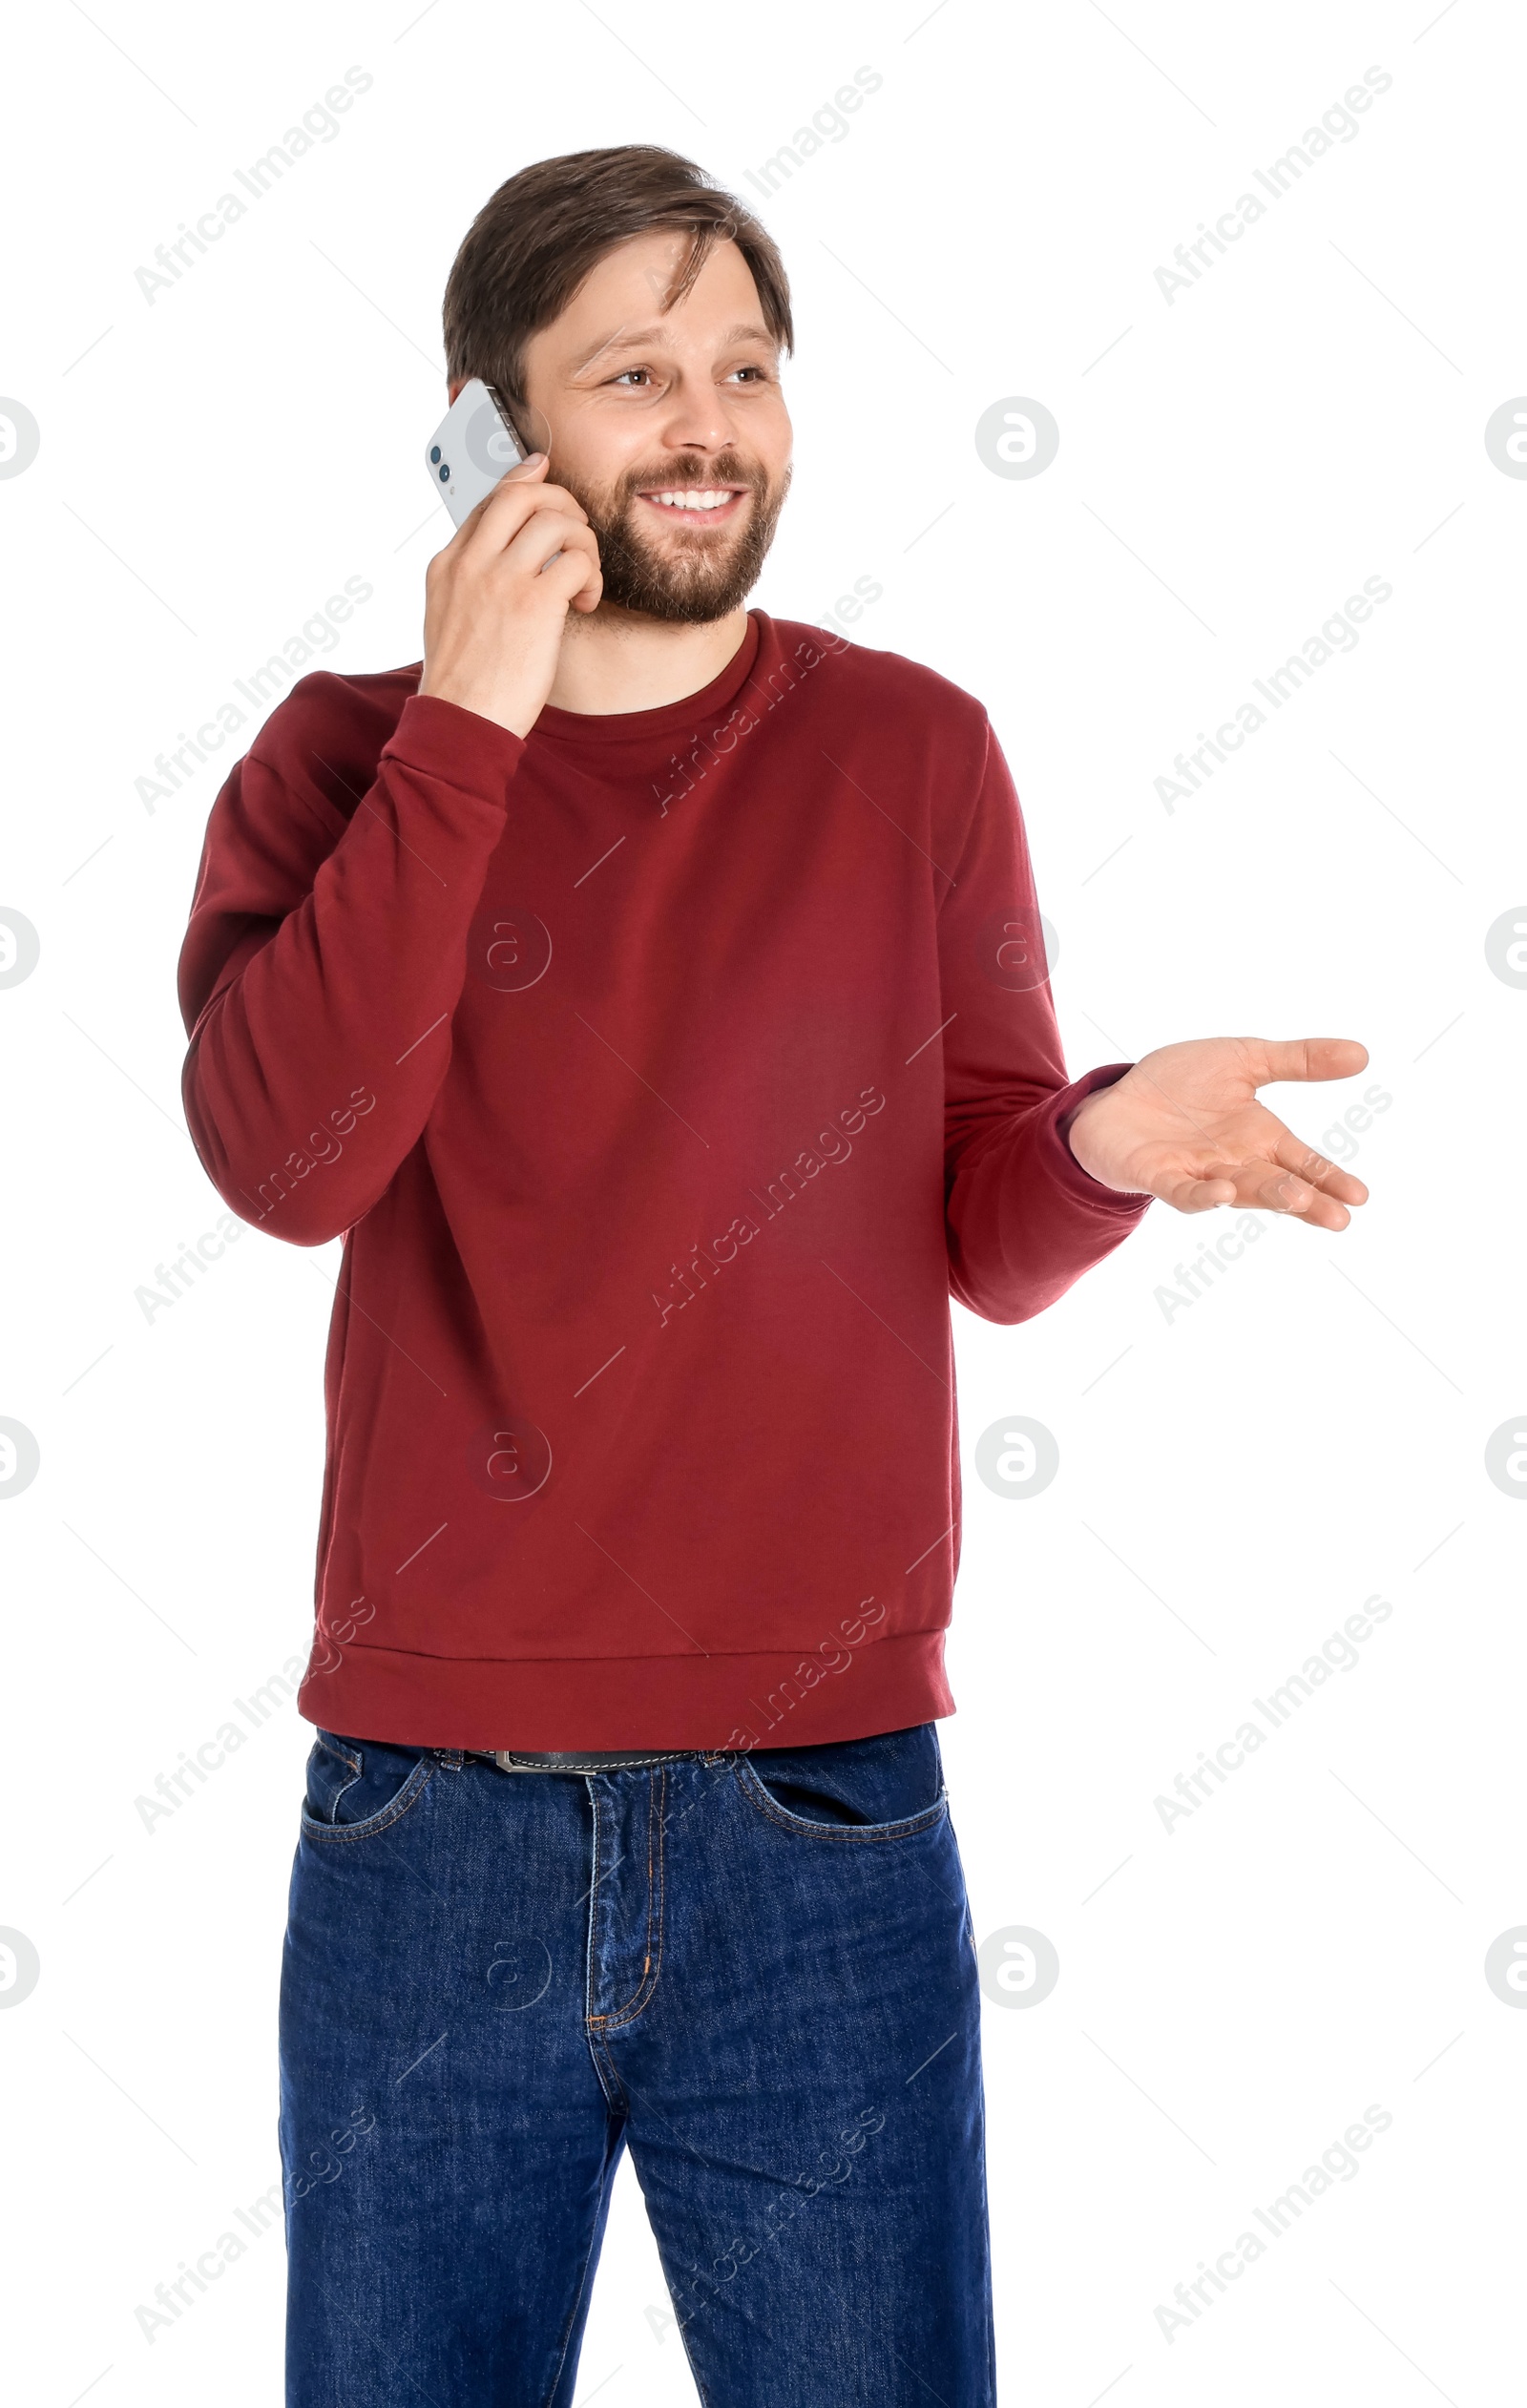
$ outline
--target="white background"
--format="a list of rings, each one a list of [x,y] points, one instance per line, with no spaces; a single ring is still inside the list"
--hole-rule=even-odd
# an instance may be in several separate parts
[[[36,462],[4,481],[5,906],[38,928],[40,965],[0,995],[10,1141],[2,1413],[35,1433],[42,1471],[0,1514],[6,1548],[4,1924],[40,1952],[36,1990],[4,2015],[9,2389],[35,2408],[280,2398],[282,2242],[270,2234],[152,2344],[134,2312],[278,2178],[274,2047],[281,1934],[308,1729],[288,1707],[152,1834],[134,1801],[308,1640],[322,1458],[321,1361],[337,1259],[243,1236],[193,1291],[147,1322],[134,1292],[222,1211],[183,1131],[174,973],[206,815],[234,743],[151,813],[136,783],[352,576],[375,588],[323,665],[374,669],[419,657],[423,565],[450,530],[424,489],[419,445],[445,405],[438,302],[456,243],[487,194],[530,158],[632,138],[675,145],[757,205],[784,249],[797,306],[796,487],[757,600],[814,619],[863,576],[884,587],[853,636],[934,665],[991,707],[1027,811],[1072,1071],[1188,1036],[1349,1034],[1371,1052],[1359,1081],[1268,1097],[1315,1143],[1347,1148],[1372,1199],[1339,1238],[1279,1222],[1170,1317],[1160,1292],[1232,1223],[1153,1209],[1125,1246],[1035,1324],[1001,1330],[955,1309],[968,1517],[942,1741],[979,1937],[1032,1926],[1059,1952],[1060,1980],[1042,2004],[985,2011],[1001,2396],[1049,2408],[1366,2398],[1483,2408],[1519,2397],[1523,2015],[1486,1985],[1486,1947],[1526,1918],[1519,1500],[1486,1476],[1488,1437],[1521,1410],[1522,990],[1491,969],[1485,932],[1521,904],[1521,532],[1527,488],[1486,455],[1486,419],[1527,387],[1519,265],[1523,20],[1501,0],[1242,8],[1077,0],[662,12],[632,5],[197,8],[99,0],[24,11],[7,43],[5,390],[39,423]],[[578,2390],[617,2408],[693,2399],[633,2179],[622,2173]],[[339,130],[152,304],[134,277],[353,64],[374,77]],[[1360,634],[1191,798],[1166,811],[1154,783],[1373,576],[1394,589]],[[1266,1745],[1168,1832],[1154,1803],[1376,1592],[1393,1613]],[[1372,2104],[1393,2123],[1286,2237],[1169,2340],[1155,2314]],[[1393,83],[1239,242],[1169,303],[1155,275],[1374,65]],[[1057,459],[1034,480],[1000,479],[976,455],[980,413],[1013,395],[1042,400],[1061,429]],[[978,1435],[1016,1413],[1056,1434],[1059,1476],[1029,1499],[993,1496],[970,1467]],[[863,65],[884,84],[766,202],[748,179]],[[1369,1084],[1391,1100],[1354,1141],[1323,1136]]]

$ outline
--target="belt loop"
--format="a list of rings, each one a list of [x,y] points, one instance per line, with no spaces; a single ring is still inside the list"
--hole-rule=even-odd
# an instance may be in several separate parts
[[[449,1769],[459,1770],[463,1765],[465,1751],[460,1748],[450,1748],[436,1750],[439,1759]]]

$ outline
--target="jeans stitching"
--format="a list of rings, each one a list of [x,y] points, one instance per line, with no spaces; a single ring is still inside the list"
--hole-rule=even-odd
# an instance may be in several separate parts
[[[600,1874],[600,1819],[597,1793],[592,1777],[586,1780],[593,1812],[593,1837],[586,1949],[585,2009],[585,2038],[597,2080],[610,2106],[625,2110],[626,2103],[618,2075],[601,2043],[598,2019],[594,2015],[596,1937],[597,1900]]]
[[[585,1785],[589,1791],[593,1816],[593,1836],[587,1930],[586,1958],[585,2024],[592,2028],[594,2023],[595,1968],[595,1945],[600,1873],[600,1821],[598,1801],[592,1778],[587,1778]]]
[[[301,1822],[303,1834],[313,1840],[332,1843],[364,1840],[389,1827],[408,1811],[423,1794],[438,1766],[436,1760],[422,1756],[396,1797],[375,1815],[352,1825],[323,1824],[303,1809]]]
[[[332,1803],[331,1819],[346,1790],[362,1776],[363,1757],[345,1748],[335,1735],[320,1729],[316,1735],[316,1744],[327,1752],[350,1767],[350,1779],[342,1785]]]
[[[776,1804],[756,1773],[743,1762],[737,1767],[737,1778],[744,1795],[756,1811],[782,1829],[816,1838],[873,1844],[911,1835],[932,1828],[948,1815],[948,1793],[942,1787],[936,1802],[913,1816],[883,1824],[861,1826],[816,1823],[808,1818],[793,1816]]]
[[[664,1849],[666,1771],[659,1772],[656,1786],[649,1778],[648,1885],[646,1951],[647,1965],[635,1992],[622,2007],[606,2015],[590,2015],[590,2023],[603,2032],[622,2028],[638,2018],[655,1992],[660,1971],[663,1937]],[[656,1941],[654,1945],[654,1830],[656,1826]]]
[[[660,1755],[643,1754],[628,1759],[617,1759],[604,1763],[585,1762],[560,1763],[551,1766],[532,1764],[522,1769],[541,1773],[573,1774],[586,1777],[629,1769],[646,1769],[659,1762],[668,1763],[696,1752],[692,1750],[670,1750]],[[503,1751],[512,1755],[513,1751]],[[480,1751],[487,1754],[492,1751]]]

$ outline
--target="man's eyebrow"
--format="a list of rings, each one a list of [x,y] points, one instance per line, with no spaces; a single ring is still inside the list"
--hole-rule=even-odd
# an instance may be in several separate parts
[[[574,375],[582,375],[596,362],[612,352],[640,347],[669,347],[669,327],[661,322],[649,326],[634,329],[619,326],[602,339],[574,369]],[[723,331],[720,339],[722,346],[756,339],[772,348],[778,348],[776,338],[762,325],[756,322],[739,322]]]

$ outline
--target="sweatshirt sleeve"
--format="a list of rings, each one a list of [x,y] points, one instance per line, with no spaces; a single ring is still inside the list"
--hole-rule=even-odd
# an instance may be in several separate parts
[[[974,807],[939,916],[939,954],[944,1016],[946,1218],[952,1292],[985,1320],[1008,1324],[1031,1318],[1055,1301],[1130,1233],[1153,1200],[1148,1193],[1116,1190],[1094,1179],[1072,1155],[1065,1131],[1085,1096],[1125,1075],[1130,1062],[1107,1064],[1069,1081],[1044,956],[1037,899],[1019,802],[996,739],[988,725]]]
[[[230,775],[210,814],[178,974],[178,1001],[190,1041],[181,1082],[192,1142],[215,1187],[239,1216],[295,1245],[317,1246],[344,1233],[375,1204],[420,1136],[450,1059],[452,1015],[465,980],[468,933],[491,857],[505,829],[508,791],[525,746],[518,736],[449,701],[410,695],[376,764],[373,783],[342,765],[358,749],[342,681],[320,673],[297,684]]]

